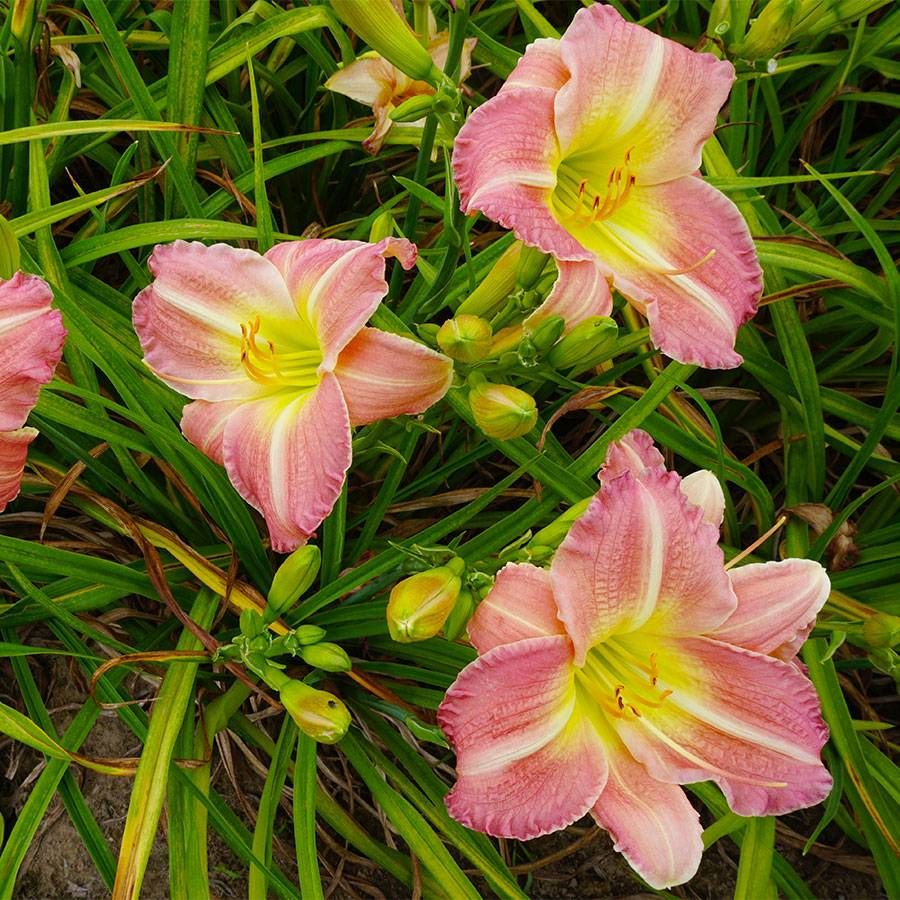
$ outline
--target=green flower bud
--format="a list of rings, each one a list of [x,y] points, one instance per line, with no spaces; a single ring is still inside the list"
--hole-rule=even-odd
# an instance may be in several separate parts
[[[594,360],[599,361],[614,345],[618,331],[615,323],[610,317],[593,316],[580,323],[554,346],[548,356],[548,361],[556,368],[564,369],[581,368],[590,368]]]
[[[280,700],[301,731],[318,742],[328,744],[337,743],[346,733],[350,724],[350,714],[343,702],[333,694],[313,688],[298,680],[290,680],[280,688]]]
[[[537,352],[544,353],[554,346],[561,336],[566,324],[562,316],[551,315],[537,323],[531,330],[529,337],[532,344]]]
[[[433,346],[437,344],[437,337],[440,330],[439,326],[433,323],[425,323],[416,325],[416,329],[419,335],[424,341]]]
[[[527,434],[537,422],[537,411],[534,398],[529,394],[515,387],[484,382],[473,386],[469,394],[469,402],[478,427],[488,436],[501,440],[508,440]]]
[[[468,623],[476,607],[475,600],[471,591],[467,589],[461,590],[453,607],[444,624],[443,630],[447,640],[454,641],[464,634]]]
[[[300,625],[291,632],[298,644],[304,646],[314,644],[322,640],[326,636],[326,632],[322,627],[311,625]]]
[[[731,13],[731,0],[714,0],[712,8],[709,15],[706,33],[711,36],[721,36],[727,33],[731,28],[729,17]]]
[[[241,633],[248,638],[252,639],[267,632],[266,624],[262,616],[255,610],[249,609],[245,609],[241,611],[239,618],[239,625]]]
[[[516,241],[504,252],[478,286],[460,305],[457,310],[457,315],[469,314],[487,317],[493,315],[514,289],[516,284],[516,271],[519,258],[524,245]]]
[[[432,110],[434,106],[434,97],[430,94],[421,94],[410,98],[399,105],[389,113],[389,117],[393,122],[408,123],[415,122],[427,116]]]
[[[586,498],[571,507],[547,526],[536,533],[528,543],[528,548],[548,548],[553,551],[561,544],[576,519],[585,512],[592,498]]]
[[[744,40],[738,45],[730,49],[734,54],[742,58],[751,60],[770,57],[784,46],[791,38],[792,24],[797,7],[797,0],[770,0],[752,24]]]
[[[457,557],[446,565],[413,575],[398,583],[391,592],[386,611],[389,633],[393,640],[403,643],[419,641],[433,637],[441,630],[455,603],[461,589],[461,576],[465,566]]]
[[[535,284],[542,273],[548,259],[547,255],[533,247],[524,246],[520,255],[516,271],[516,286],[525,290],[531,289]]]
[[[293,630],[289,631],[272,641],[269,650],[269,656],[277,656],[285,654],[290,654],[296,656],[300,654],[302,648],[322,641],[326,633],[324,629],[313,625],[301,625]]]
[[[486,320],[474,315],[464,314],[444,322],[437,334],[437,343],[445,354],[455,360],[467,364],[476,362],[486,357],[491,348],[493,333],[490,325]]]
[[[874,615],[866,619],[863,626],[863,638],[870,647],[880,649],[891,648],[900,643],[900,617],[882,612]]]
[[[276,572],[268,596],[268,602],[265,613],[266,622],[271,622],[290,609],[314,581],[318,573],[321,560],[321,554],[319,548],[313,545],[306,545],[296,550],[287,557]]]
[[[426,81],[435,86],[441,82],[441,75],[427,51],[419,42],[415,34],[390,0],[331,0],[331,4],[338,17],[373,49],[389,62],[413,79]]]
[[[304,662],[309,666],[329,672],[347,672],[353,667],[349,656],[343,648],[336,644],[328,642],[321,642],[300,648],[300,654]]]
[[[369,239],[370,243],[377,243],[383,239],[394,235],[395,231],[395,221],[390,211],[384,210],[374,219],[370,228]]]

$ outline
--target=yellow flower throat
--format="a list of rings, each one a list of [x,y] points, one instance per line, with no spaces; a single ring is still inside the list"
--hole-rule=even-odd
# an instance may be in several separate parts
[[[322,360],[322,355],[319,349],[298,350],[285,352],[277,348],[273,341],[264,338],[260,335],[261,321],[257,314],[251,321],[241,324],[240,361],[247,375],[250,379],[264,386],[275,388],[287,387],[298,388],[313,388],[320,380],[317,370]]]

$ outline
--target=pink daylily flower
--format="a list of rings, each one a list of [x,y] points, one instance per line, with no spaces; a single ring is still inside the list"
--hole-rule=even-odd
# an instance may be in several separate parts
[[[458,781],[445,800],[452,815],[468,827],[497,836],[529,839],[567,826],[589,812],[641,876],[656,889],[683,883],[696,873],[702,850],[700,819],[680,785],[711,779],[719,785],[733,810],[744,817],[780,814],[818,803],[828,795],[832,781],[819,756],[828,735],[813,686],[793,659],[829,592],[829,579],[820,564],[799,558],[726,570],[717,542],[722,508],[707,474],[689,484],[665,468],[648,435],[636,431],[611,447],[600,490],[556,553],[549,571],[527,564],[506,564],[469,624],[469,636],[480,657],[459,674],[438,711],[438,720],[456,752]]]
[[[380,150],[393,123],[389,117],[390,113],[405,101],[417,96],[429,96],[435,93],[434,87],[426,82],[412,79],[377,53],[372,51],[361,55],[354,61],[343,67],[326,81],[325,87],[372,108],[375,120],[373,132],[363,141],[363,147],[370,153],[375,154]],[[427,49],[437,68],[443,70],[446,63],[449,46],[449,32],[436,33],[432,30]],[[478,39],[470,38],[464,41],[461,57],[460,82],[465,81],[471,70],[471,54]]]
[[[156,279],[134,300],[133,321],[149,367],[166,383],[194,401],[185,407],[181,424],[185,437],[225,469],[239,494],[265,517],[274,550],[285,553],[304,543],[327,516],[338,497],[351,459],[351,427],[398,415],[422,412],[446,394],[452,377],[452,361],[412,340],[365,325],[386,293],[385,258],[396,257],[407,270],[416,260],[416,247],[406,240],[387,238],[376,244],[337,240],[308,240],[279,244],[263,256],[251,250],[181,241],[155,248],[148,264]]]
[[[755,313],[763,278],[747,226],[733,202],[697,176],[702,147],[713,131],[718,110],[727,99],[735,75],[731,64],[706,53],[697,53],[625,20],[611,7],[599,3],[578,12],[561,40],[541,39],[531,44],[498,94],[473,112],[461,130],[454,146],[453,167],[465,213],[479,211],[513,231],[523,241],[557,257],[561,279],[572,269],[583,282],[595,281],[594,314],[610,314],[610,283],[649,320],[651,339],[671,358],[712,368],[729,368],[741,364],[734,347],[738,327]]]
[[[38,434],[36,429],[24,425],[37,400],[41,386],[50,381],[60,360],[66,333],[59,310],[51,309],[53,295],[47,283],[37,276],[17,272],[8,280],[0,282],[0,513],[18,495],[29,445]]]

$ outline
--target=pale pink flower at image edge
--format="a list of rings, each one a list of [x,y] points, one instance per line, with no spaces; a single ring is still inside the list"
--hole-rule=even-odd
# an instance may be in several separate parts
[[[506,564],[470,622],[468,635],[480,656],[462,671],[439,708],[438,719],[456,754],[458,779],[445,802],[458,821],[487,834],[526,840],[563,828],[589,812],[640,875],[656,889],[682,883],[695,875],[702,851],[700,818],[679,785],[711,780],[719,785],[733,811],[742,816],[778,815],[818,803],[828,795],[832,781],[819,756],[828,734],[814,688],[793,659],[829,593],[829,579],[819,563],[798,559],[746,565],[727,572],[717,538],[725,499],[714,475],[706,471],[684,479],[666,469],[649,436],[637,430],[610,446],[600,489],[559,548],[548,571],[529,564]]]
[[[263,256],[255,251],[180,241],[154,249],[149,265],[156,279],[134,301],[133,321],[149,367],[165,382],[194,401],[184,408],[181,430],[192,443],[222,466],[240,495],[265,517],[274,550],[285,553],[304,543],[329,513],[337,499],[351,461],[351,427],[391,417],[422,412],[446,394],[452,377],[452,361],[413,340],[365,326],[387,291],[385,257],[396,257],[406,269],[415,262],[416,248],[406,240],[388,238],[377,244],[336,240],[307,240],[279,244]]]
[[[35,429],[24,425],[37,400],[41,386],[50,381],[61,356],[66,334],[59,311],[51,308],[53,294],[44,280],[36,276],[18,272],[9,279],[0,283],[0,512],[18,495],[29,445],[39,433]]]
[[[649,321],[652,342],[673,359],[712,368],[731,368],[742,362],[734,347],[738,327],[754,315],[762,288],[762,274],[748,227],[732,201],[698,177],[702,146],[714,130],[717,112],[729,96],[734,67],[708,53],[697,53],[625,20],[611,7],[598,3],[577,13],[561,40],[539,39],[530,45],[497,95],[472,112],[455,141],[452,164],[464,212],[478,212],[514,231],[520,240],[556,257],[561,278],[593,286],[593,293],[559,290],[555,313],[565,315],[571,299],[571,316],[608,315],[612,308],[609,282]]]

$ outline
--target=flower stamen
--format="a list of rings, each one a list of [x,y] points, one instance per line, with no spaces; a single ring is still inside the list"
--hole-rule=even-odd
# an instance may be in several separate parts
[[[248,377],[259,384],[269,387],[280,387],[289,385],[293,387],[313,387],[318,381],[316,369],[321,359],[321,354],[315,350],[282,353],[278,353],[274,342],[260,336],[261,323],[258,315],[246,323],[241,323],[240,361]],[[292,367],[283,367],[285,362],[297,364]]]
[[[655,709],[661,707],[667,698],[674,692],[670,689],[658,688],[658,668],[656,652],[650,654],[649,665],[645,664],[624,647],[612,641],[607,641],[590,651],[581,672],[583,680],[591,687],[590,694],[606,713],[615,718],[642,717],[642,708]],[[648,692],[640,687],[642,679],[635,680],[635,670],[640,671],[650,684],[652,690]],[[612,702],[608,699],[611,692]]]
[[[607,180],[605,193],[596,192],[591,196],[588,179],[584,178],[580,180],[573,210],[567,218],[574,224],[587,227],[611,217],[625,204],[635,184],[636,177],[630,171],[630,160],[633,147],[629,148],[625,155],[623,164],[610,170]],[[582,208],[589,205],[589,211],[586,220],[582,216]]]

